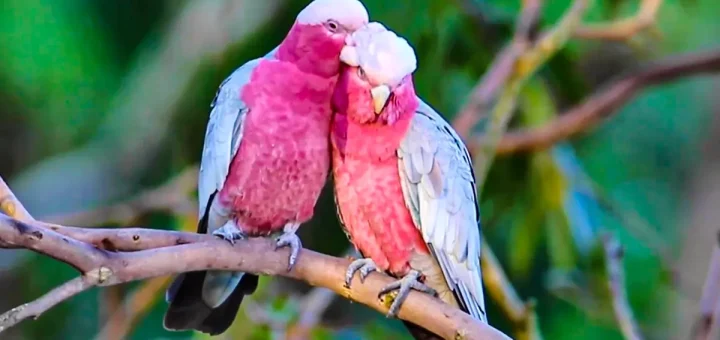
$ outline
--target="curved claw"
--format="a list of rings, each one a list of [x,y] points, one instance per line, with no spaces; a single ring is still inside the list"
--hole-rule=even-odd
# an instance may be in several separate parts
[[[418,281],[421,275],[417,270],[412,270],[401,279],[394,282],[384,287],[378,294],[378,298],[383,298],[381,297],[395,290],[399,290],[387,314],[388,319],[396,317],[399,310],[409,294],[411,289],[429,294],[434,296],[438,294],[434,289]]]
[[[289,259],[288,271],[291,271],[294,266],[299,255],[299,252],[302,247],[301,239],[293,232],[288,232],[283,234],[276,239],[275,251],[280,248],[289,246],[291,249]]]
[[[236,240],[244,239],[245,237],[244,233],[237,228],[231,221],[227,222],[224,226],[212,232],[212,235],[223,239],[234,245]]]
[[[365,279],[372,271],[377,271],[377,266],[373,260],[368,258],[364,258],[362,259],[358,259],[352,262],[348,267],[345,277],[345,286],[350,289],[352,279],[354,275],[357,271],[360,271],[360,280],[363,284]]]

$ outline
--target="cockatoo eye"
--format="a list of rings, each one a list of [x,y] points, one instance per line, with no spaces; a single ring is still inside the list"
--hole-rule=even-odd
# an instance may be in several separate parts
[[[357,70],[357,76],[362,80],[367,80],[367,76],[365,72],[362,67],[358,67]]]
[[[337,21],[330,19],[332,20],[328,20],[325,24],[325,26],[330,32],[335,33],[337,32],[340,27],[339,23]]]

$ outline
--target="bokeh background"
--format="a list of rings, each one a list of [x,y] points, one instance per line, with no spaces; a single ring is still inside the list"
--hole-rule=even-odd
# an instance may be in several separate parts
[[[36,218],[82,226],[147,226],[155,228],[194,230],[196,217],[193,187],[211,101],[220,82],[238,65],[264,54],[278,44],[307,0],[107,1],[73,0],[3,0],[0,4],[0,176],[8,180],[15,193]],[[718,78],[698,77],[645,89],[602,126],[547,151],[499,157],[492,168],[482,196],[483,232],[521,299],[534,302],[540,332],[548,339],[622,339],[610,302],[599,234],[609,230],[623,245],[628,299],[642,333],[647,339],[685,338],[692,324],[720,218],[720,151]],[[713,0],[666,0],[653,27],[622,42],[574,39],[533,76],[523,89],[511,128],[541,125],[622,74],[663,57],[720,47],[720,2]],[[451,120],[500,49],[510,40],[521,0],[402,1],[364,0],[371,16],[407,38],[416,49],[420,64],[414,80],[419,94]],[[313,339],[407,339],[403,326],[369,309],[299,283],[263,277],[260,290],[244,308],[226,338],[247,339],[282,338],[307,323]],[[166,332],[162,327],[164,277],[151,281],[87,292],[4,334],[2,339],[200,339],[202,334]],[[68,265],[24,251],[0,251],[0,309],[5,310],[32,299],[77,274]],[[316,217],[300,233],[306,247],[342,257],[349,245],[337,224],[329,190],[322,196]],[[637,0],[595,1],[585,21],[596,22],[631,16],[640,6]],[[518,325],[510,321],[497,301],[486,296],[491,324],[516,337]],[[571,4],[569,0],[546,1],[541,13],[541,28],[551,27]],[[322,310],[316,323],[307,303]]]

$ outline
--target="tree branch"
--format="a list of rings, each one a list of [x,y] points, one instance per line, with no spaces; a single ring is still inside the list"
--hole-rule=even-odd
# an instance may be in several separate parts
[[[27,303],[12,309],[4,314],[0,315],[0,333],[15,325],[25,319],[30,318],[36,319],[46,311],[58,304],[94,286],[92,282],[88,281],[86,277],[78,277],[55,288],[41,297],[30,303]]]
[[[622,264],[622,259],[624,255],[624,251],[620,243],[610,235],[606,234],[602,238],[606,264],[606,274],[608,278],[608,284],[611,295],[612,303],[615,315],[625,339],[634,340],[641,340],[642,338],[638,327],[633,315],[633,312],[627,298],[625,290],[625,281],[624,270]]]
[[[0,214],[0,239],[14,247],[23,247],[61,260],[79,269],[83,276],[47,294],[41,298],[8,313],[9,317],[0,322],[0,329],[5,329],[29,317],[38,315],[60,302],[92,286],[108,286],[160,276],[207,269],[240,271],[268,275],[279,275],[305,281],[312,285],[326,287],[345,297],[367,305],[383,313],[387,311],[387,302],[377,298],[377,294],[383,286],[390,283],[393,279],[383,274],[371,274],[363,284],[356,284],[350,289],[344,287],[344,273],[350,262],[304,249],[295,267],[291,272],[286,272],[288,250],[274,251],[274,243],[265,239],[254,239],[238,242],[234,246],[208,235],[167,231],[136,229],[130,237],[141,235],[142,242],[126,242],[126,236],[113,237],[111,233],[118,233],[124,230],[108,229],[87,229],[96,236],[103,234],[109,239],[117,240],[114,246],[130,245],[129,249],[136,252],[108,252],[44,227],[39,223],[25,223]],[[413,292],[403,306],[399,314],[400,318],[420,325],[448,339],[462,336],[468,339],[506,339],[505,335],[486,324],[478,322],[468,315],[425,294]],[[77,232],[79,228],[67,228],[58,226],[56,230]],[[150,248],[139,250],[151,246],[165,246],[161,248]],[[119,250],[126,250],[121,247],[115,247]]]
[[[547,148],[558,142],[576,135],[595,126],[611,115],[618,112],[617,109],[631,99],[640,90],[650,86],[676,80],[680,78],[710,73],[720,72],[720,50],[706,52],[676,57],[650,65],[644,69],[622,78],[598,93],[593,95],[578,106],[567,111],[548,124],[537,128],[522,129],[510,132],[503,137],[497,148],[498,154],[505,154],[522,151],[535,151]]]
[[[574,37],[586,39],[623,40],[630,39],[638,33],[652,26],[655,22],[657,14],[663,2],[662,0],[642,0],[638,11],[633,17],[608,23],[584,25],[578,28],[574,33]]]

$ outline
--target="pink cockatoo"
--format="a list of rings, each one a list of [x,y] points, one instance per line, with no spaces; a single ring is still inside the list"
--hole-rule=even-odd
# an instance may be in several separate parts
[[[382,271],[400,279],[381,291],[381,295],[400,289],[387,315],[394,317],[411,289],[434,294],[447,303],[461,309],[480,321],[486,322],[480,262],[481,237],[479,223],[479,212],[472,163],[466,147],[448,123],[434,110],[416,96],[411,75],[416,67],[416,56],[408,42],[377,23],[371,23],[351,35],[340,59],[348,65],[341,72],[333,99],[334,115],[331,131],[333,173],[338,214],[348,236],[364,258],[354,261],[347,270],[346,285],[350,285],[354,273],[359,270],[361,281],[373,270]],[[412,324],[406,324],[416,338],[438,337]]]
[[[348,35],[368,22],[368,12],[359,0],[315,0],[300,12],[289,33],[277,48],[264,57],[248,62],[239,68],[222,83],[213,102],[206,134],[199,176],[199,233],[210,233],[232,242],[247,237],[268,237],[273,233],[282,232],[276,243],[278,247],[291,246],[288,271],[295,263],[301,244],[295,233],[299,226],[312,217],[315,204],[326,181],[330,165],[329,131],[332,112],[331,99],[341,66],[339,56]],[[164,318],[164,326],[171,331],[193,329],[214,335],[222,333],[232,324],[244,296],[253,293],[257,286],[257,276],[240,272],[210,271],[188,273],[177,277],[166,293],[166,299],[170,304]]]

